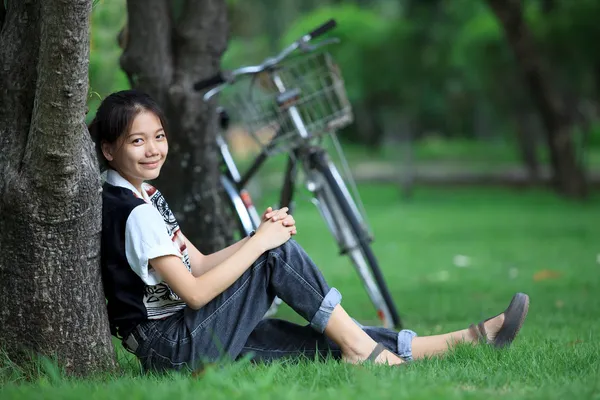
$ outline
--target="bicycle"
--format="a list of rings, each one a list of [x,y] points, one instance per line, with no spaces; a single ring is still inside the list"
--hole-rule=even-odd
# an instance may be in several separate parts
[[[217,136],[217,142],[221,155],[223,171],[221,182],[237,221],[239,230],[245,237],[259,226],[261,219],[246,188],[248,183],[268,158],[276,154],[287,153],[288,157],[280,198],[280,207],[287,207],[293,213],[293,203],[299,164],[305,176],[305,186],[312,195],[311,201],[316,205],[342,252],[350,257],[377,312],[377,316],[385,327],[401,327],[401,321],[371,246],[372,236],[366,221],[364,209],[337,138],[335,131],[351,123],[353,117],[340,72],[330,53],[320,49],[340,41],[334,38],[326,39],[313,45],[309,42],[335,27],[335,20],[330,20],[294,42],[274,57],[265,59],[260,65],[242,67],[229,72],[222,72],[208,79],[195,83],[194,88],[199,91],[211,88],[203,96],[206,102],[220,92],[220,103],[226,105],[219,112],[222,132],[227,130],[232,112],[261,147],[261,151],[243,175],[239,171],[225,139],[220,132]],[[354,200],[341,175],[322,144],[325,134],[333,138],[344,165],[346,174],[359,205]],[[278,307],[275,301],[268,316]]]

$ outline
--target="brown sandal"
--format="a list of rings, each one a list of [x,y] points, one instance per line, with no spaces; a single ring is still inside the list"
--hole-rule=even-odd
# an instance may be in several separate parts
[[[381,343],[377,343],[377,344],[371,353],[366,360],[366,361],[371,362],[375,362],[377,358],[383,351],[388,349]]]
[[[377,344],[369,356],[365,361],[375,363],[375,362],[377,358],[384,350],[388,350],[389,351],[382,343],[377,343]],[[404,362],[398,364],[394,364],[391,366],[396,367],[402,367],[407,365],[408,364],[405,360]],[[396,353],[391,352],[394,354]]]
[[[522,326],[528,312],[529,302],[529,296],[523,293],[517,293],[512,299],[510,304],[504,312],[504,321],[500,329],[496,335],[493,341],[488,338],[484,323],[496,317],[496,316],[483,321],[476,325],[472,324],[469,328],[470,334],[480,342],[490,344],[498,348],[506,347],[510,345],[518,333]]]

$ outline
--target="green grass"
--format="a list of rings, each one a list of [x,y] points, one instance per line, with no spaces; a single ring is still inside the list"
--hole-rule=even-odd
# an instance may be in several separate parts
[[[208,370],[200,379],[178,374],[163,376],[140,376],[132,366],[126,367],[123,375],[81,380],[64,378],[50,368],[31,383],[4,376],[0,393],[1,399],[20,398],[125,398],[129,399],[188,398],[333,399],[394,398],[504,399],[600,398],[600,335],[598,331],[600,311],[600,266],[597,258],[600,253],[599,195],[595,194],[587,203],[568,202],[543,191],[513,191],[484,189],[418,189],[410,202],[402,201],[398,189],[390,186],[360,186],[376,237],[374,247],[406,325],[423,336],[458,329],[504,310],[514,291],[523,291],[531,295],[530,313],[520,336],[508,351],[495,351],[487,347],[461,347],[444,357],[415,362],[407,368],[344,365],[336,363],[288,362],[255,366],[244,362]],[[329,281],[343,293],[346,310],[363,323],[375,323],[373,310],[348,262],[337,255],[334,242],[325,232],[321,221],[312,205],[300,198],[296,215],[299,232],[297,238],[321,267]],[[469,256],[470,264],[465,267],[456,267],[453,261],[456,255]],[[280,310],[282,317],[299,321],[288,308]],[[265,206],[271,197],[266,195],[258,202]]]

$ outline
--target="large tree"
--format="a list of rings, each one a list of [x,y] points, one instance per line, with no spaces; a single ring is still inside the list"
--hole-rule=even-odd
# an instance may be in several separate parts
[[[553,176],[553,183],[558,192],[570,197],[582,197],[586,195],[587,189],[585,173],[581,159],[577,157],[573,137],[576,121],[565,103],[564,97],[553,81],[551,68],[549,63],[541,54],[535,44],[535,40],[525,20],[522,5],[522,0],[486,0],[499,20],[505,32],[508,42],[514,53],[517,63],[521,70],[527,87],[544,125],[549,152]]]
[[[0,2],[0,296],[0,345],[13,361],[22,362],[33,352],[55,357],[71,373],[84,374],[114,366],[114,354],[109,331],[100,274],[99,256],[101,221],[101,198],[99,173],[93,145],[84,122],[88,81],[90,0],[43,0],[33,1],[9,0]]]
[[[153,0],[150,6],[146,0],[127,0],[128,25],[121,35],[121,44],[124,49],[121,59],[122,68],[128,76],[132,87],[146,91],[159,102],[167,116],[170,147],[169,157],[156,184],[168,200],[186,235],[204,252],[211,252],[224,247],[230,240],[230,225],[226,217],[219,178],[217,147],[215,141],[217,122],[214,103],[209,105],[203,102],[201,94],[194,91],[193,84],[218,72],[222,53],[226,49],[228,30],[225,0]]]

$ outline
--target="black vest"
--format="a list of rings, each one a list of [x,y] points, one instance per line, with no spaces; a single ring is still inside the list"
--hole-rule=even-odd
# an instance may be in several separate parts
[[[143,300],[146,285],[131,268],[127,260],[125,250],[125,233],[127,219],[134,208],[145,203],[142,199],[136,197],[131,190],[105,183],[103,189],[102,225],[101,244],[101,268],[104,291],[107,301],[108,316],[111,334],[121,338],[126,338],[129,334],[139,323],[148,319],[147,312]]]

